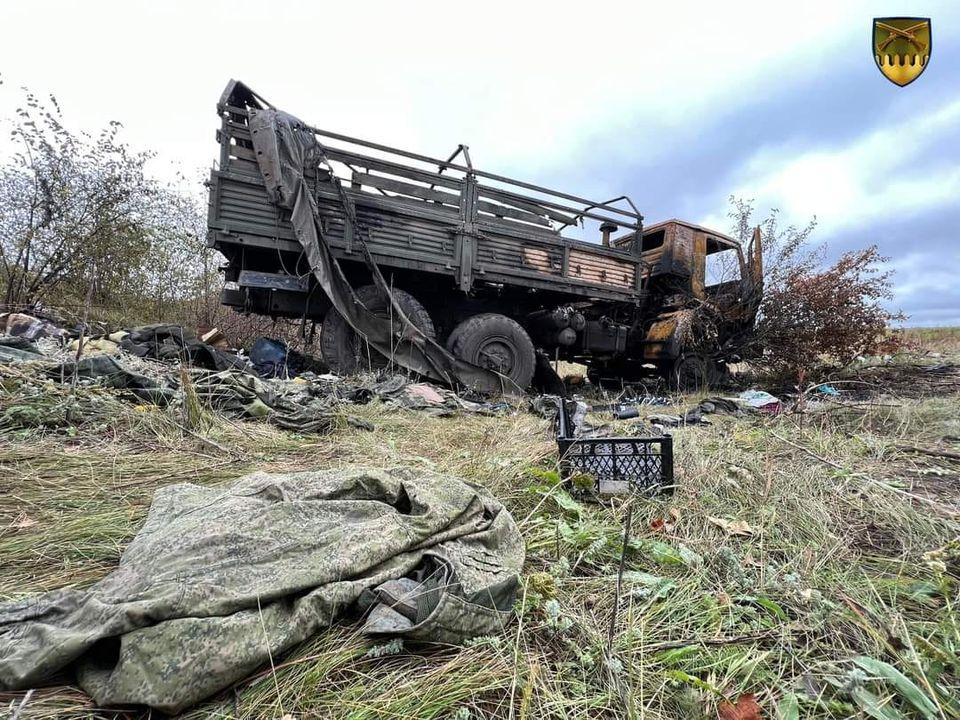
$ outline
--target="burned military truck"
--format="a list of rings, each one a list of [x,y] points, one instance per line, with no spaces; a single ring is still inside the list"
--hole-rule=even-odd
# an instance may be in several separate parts
[[[488,390],[526,388],[547,358],[586,363],[592,377],[634,378],[649,373],[699,382],[714,380],[734,357],[728,340],[752,328],[760,289],[760,248],[757,240],[746,259],[738,244],[726,236],[677,220],[644,229],[642,215],[626,195],[602,203],[475,169],[466,145],[443,160],[312,127],[279,110],[242,83],[231,80],[218,102],[220,158],[210,177],[209,244],[226,256],[224,302],[240,311],[302,320],[305,327],[319,325],[322,355],[335,372],[348,373],[393,362],[439,380]],[[689,318],[708,306],[721,318],[709,339],[694,343],[689,335]],[[726,253],[739,277],[710,286],[706,275],[709,258]]]

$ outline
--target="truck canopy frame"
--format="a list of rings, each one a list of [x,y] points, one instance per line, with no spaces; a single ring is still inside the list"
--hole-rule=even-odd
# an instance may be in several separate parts
[[[459,289],[468,293],[479,283],[489,285],[521,283],[530,288],[588,298],[638,303],[644,291],[645,263],[640,254],[644,219],[628,196],[600,202],[477,169],[472,164],[467,146],[462,145],[445,160],[305,125],[321,140],[332,171],[342,180],[356,205],[358,218],[369,230],[367,245],[377,265],[448,275]],[[218,136],[221,148],[219,167],[211,174],[210,243],[229,254],[241,248],[260,248],[296,254],[301,253],[287,219],[266,194],[247,125],[250,111],[274,107],[241,82],[231,80],[217,104],[222,123]],[[343,220],[339,199],[321,173],[312,182],[334,256],[341,260],[359,260],[351,226]],[[587,219],[600,224],[601,228],[626,230],[635,241],[622,248],[608,247],[563,236],[562,231]]]

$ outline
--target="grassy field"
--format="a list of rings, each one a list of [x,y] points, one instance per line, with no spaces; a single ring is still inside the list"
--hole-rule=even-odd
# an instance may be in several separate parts
[[[806,412],[739,418],[712,415],[713,424],[675,431],[678,489],[672,498],[635,500],[621,592],[616,594],[617,570],[624,544],[625,500],[600,505],[576,503],[553,483],[557,451],[546,421],[522,411],[500,417],[435,418],[374,403],[349,409],[375,426],[373,433],[346,427],[324,437],[294,435],[265,424],[214,421],[200,436],[183,433],[176,414],[120,402],[107,391],[81,390],[77,397],[52,384],[32,400],[37,418],[56,416],[46,429],[23,430],[0,411],[0,596],[9,599],[68,585],[85,586],[109,572],[144,517],[154,488],[175,482],[220,483],[249,471],[324,468],[348,465],[419,466],[446,472],[486,486],[503,500],[522,528],[528,548],[516,622],[501,636],[476,639],[467,647],[416,645],[376,649],[350,625],[337,626],[243,683],[187,713],[189,717],[498,718],[750,718],[747,695],[753,695],[765,718],[960,718],[960,595],[960,461],[942,454],[960,452],[960,378],[952,369],[924,370],[960,358],[960,333],[921,332],[907,354],[882,367],[856,368],[858,401],[807,407]],[[75,687],[38,689],[19,717],[115,717],[112,709],[98,709]],[[2,376],[4,404],[23,403],[22,380],[9,368]],[[23,693],[0,694],[0,715],[23,698]]]

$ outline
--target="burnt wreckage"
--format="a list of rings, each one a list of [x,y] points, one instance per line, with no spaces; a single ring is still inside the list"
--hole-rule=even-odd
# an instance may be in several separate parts
[[[464,144],[445,161],[309,126],[272,106],[244,84],[231,80],[218,102],[220,159],[210,178],[209,243],[226,257],[224,303],[242,311],[321,323],[321,352],[334,371],[345,373],[391,361],[434,379],[489,390],[526,388],[547,357],[587,364],[591,378],[632,379],[651,372],[700,384],[717,380],[727,363],[737,360],[734,339],[750,334],[763,288],[759,232],[746,253],[728,236],[676,219],[644,228],[642,216],[628,196],[597,202],[476,169]],[[691,331],[692,319],[706,308],[715,320],[707,340]],[[726,269],[722,282],[711,282],[711,265]],[[575,231],[598,242],[568,238]]]

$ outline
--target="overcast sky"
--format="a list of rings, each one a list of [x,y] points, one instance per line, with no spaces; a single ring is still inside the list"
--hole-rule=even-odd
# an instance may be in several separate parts
[[[760,212],[778,207],[785,220],[800,224],[817,215],[816,239],[827,242],[832,254],[876,242],[896,270],[897,303],[918,325],[960,323],[960,2],[733,3],[605,3],[441,2],[186,2],[2,0],[0,15],[0,117],[8,117],[21,99],[19,85],[57,96],[70,125],[92,129],[118,119],[130,144],[158,152],[155,172],[172,177],[175,167],[192,174],[215,159],[216,101],[229,77],[242,79],[276,105],[316,125],[440,157],[466,142],[476,166],[597,198],[630,194],[649,222],[677,216],[728,231],[728,195],[755,198]],[[880,76],[869,51],[873,16],[931,16],[934,47],[929,67],[915,83],[901,89]]]

